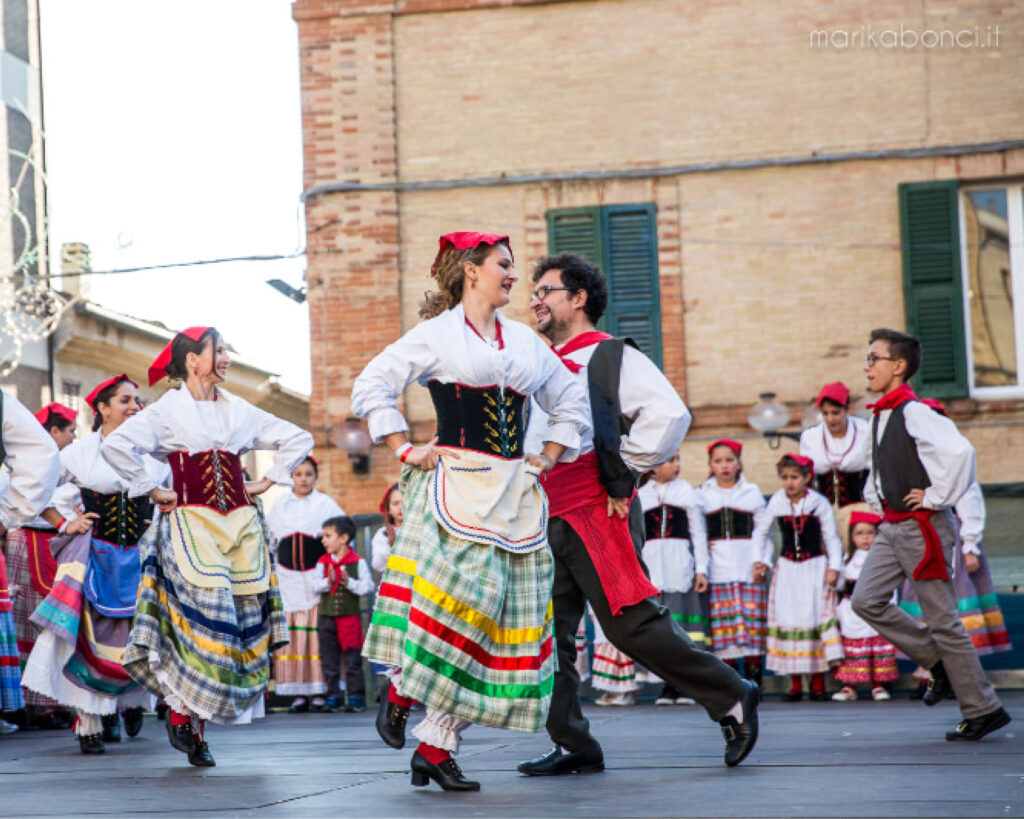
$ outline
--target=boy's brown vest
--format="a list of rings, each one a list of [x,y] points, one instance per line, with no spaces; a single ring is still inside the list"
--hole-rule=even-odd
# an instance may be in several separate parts
[[[336,617],[352,615],[358,615],[360,608],[360,597],[350,591],[339,583],[336,590],[332,595],[329,591],[321,595],[318,612],[319,616]],[[359,578],[359,561],[344,565],[344,568],[350,578]]]

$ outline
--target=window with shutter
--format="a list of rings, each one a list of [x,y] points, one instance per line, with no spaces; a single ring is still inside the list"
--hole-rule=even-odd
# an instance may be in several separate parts
[[[922,367],[913,380],[914,387],[922,396],[955,397],[968,395],[967,366],[957,202],[958,184],[954,181],[944,182],[910,183],[899,185],[903,279],[907,330],[921,341],[923,353]]]
[[[547,213],[549,246],[550,253],[574,252],[598,265],[608,278],[609,306],[599,328],[617,336],[630,336],[658,366],[662,366],[662,352],[656,223],[656,207],[652,204],[639,204],[552,210]]]

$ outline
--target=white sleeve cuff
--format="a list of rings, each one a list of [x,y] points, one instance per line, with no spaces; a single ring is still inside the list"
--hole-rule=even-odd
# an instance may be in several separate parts
[[[265,477],[269,479],[276,484],[282,486],[289,487],[293,486],[293,481],[290,473],[285,467],[275,463],[265,474]]]
[[[371,412],[368,417],[369,434],[374,443],[379,443],[387,436],[394,433],[407,432],[409,428],[403,415],[396,409],[378,409]]]
[[[962,553],[966,555],[969,554],[973,554],[977,556],[981,556],[981,550],[978,543],[974,542],[964,542],[962,546]]]
[[[578,458],[581,441],[579,433],[574,425],[567,422],[550,424],[541,436],[545,442],[551,442],[564,446],[565,450],[559,461],[565,463],[574,461]]]

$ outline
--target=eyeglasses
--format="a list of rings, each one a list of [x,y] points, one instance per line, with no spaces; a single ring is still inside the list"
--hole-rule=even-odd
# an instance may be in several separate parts
[[[531,301],[543,301],[552,291],[567,291],[574,292],[575,288],[564,286],[541,286],[531,292]]]
[[[865,364],[870,367],[874,366],[876,362],[881,360],[890,361],[898,360],[892,357],[880,356],[870,353],[865,356]]]

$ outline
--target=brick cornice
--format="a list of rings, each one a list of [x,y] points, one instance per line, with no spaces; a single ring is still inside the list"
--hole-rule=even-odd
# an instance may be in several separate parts
[[[455,11],[466,11],[507,7],[559,4],[569,2],[584,2],[584,0],[390,0],[310,0],[296,0],[293,6],[293,19],[300,23],[330,18],[389,14],[394,16]]]

